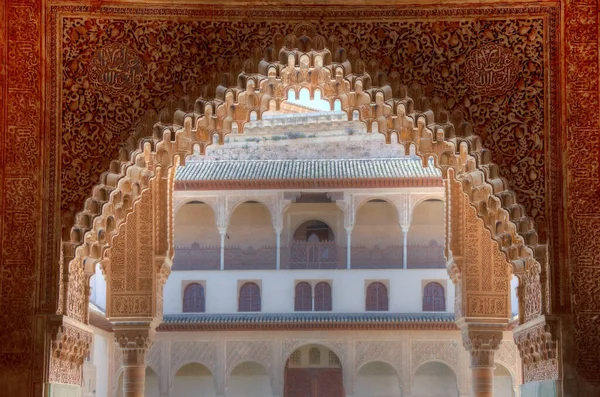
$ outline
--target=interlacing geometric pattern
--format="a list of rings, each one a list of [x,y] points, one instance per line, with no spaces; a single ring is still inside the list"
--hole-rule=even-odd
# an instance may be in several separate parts
[[[453,203],[458,194],[466,194],[468,204],[476,213],[519,278],[525,304],[521,319],[522,324],[546,313],[548,289],[543,286],[547,279],[547,247],[539,242],[533,222],[499,173],[498,167],[491,161],[491,156],[467,122],[453,123],[448,112],[432,104],[418,86],[404,87],[395,75],[387,75],[356,57],[349,57],[345,49],[328,50],[324,36],[288,36],[282,49],[269,48],[245,62],[242,70],[235,81],[229,73],[221,77],[222,85],[204,87],[199,98],[182,97],[172,118],[163,114],[155,125],[153,136],[141,139],[137,148],[123,149],[121,158],[112,161],[109,171],[103,174],[91,197],[86,200],[84,211],[78,214],[69,241],[64,241],[65,263],[79,259],[84,264],[105,261],[107,252],[144,191],[151,190],[153,206],[160,206],[161,213],[169,214],[164,229],[168,235],[156,241],[167,241],[168,246],[154,251],[167,257],[172,256],[172,212],[165,203],[170,203],[172,193],[167,177],[197,146],[202,154],[215,138],[222,144],[226,135],[232,132],[235,122],[240,134],[254,112],[259,119],[264,111],[278,109],[291,89],[298,94],[301,89],[307,89],[312,97],[318,89],[332,107],[337,100],[350,119],[355,111],[366,125],[369,134],[375,129],[385,136],[386,142],[396,141],[404,146],[406,153],[413,147],[425,164],[431,156],[443,177],[452,187],[448,202]],[[453,261],[451,248],[447,247],[446,254],[451,266]],[[88,299],[81,296],[67,296],[68,300]],[[113,263],[110,271],[118,271],[119,263]],[[461,271],[450,266],[451,275]],[[161,269],[155,260],[154,273]],[[157,312],[154,307],[149,315],[156,316]],[[67,291],[78,291],[73,284]],[[117,313],[125,317],[127,312]]]

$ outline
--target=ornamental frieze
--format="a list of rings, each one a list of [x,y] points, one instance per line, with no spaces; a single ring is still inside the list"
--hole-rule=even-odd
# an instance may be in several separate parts
[[[162,109],[172,107],[171,99],[187,95],[195,99],[200,92],[240,73],[248,58],[262,57],[262,51],[268,47],[279,48],[288,34],[320,35],[328,39],[323,45],[329,48],[347,48],[349,60],[364,59],[366,69],[379,69],[390,76],[397,75],[402,83],[410,87],[414,82],[423,87],[432,107],[446,109],[453,120],[467,119],[493,152],[494,160],[544,234],[546,174],[544,158],[544,148],[546,139],[544,105],[546,71],[543,62],[550,55],[548,42],[544,42],[544,30],[549,28],[539,14],[549,9],[513,9],[514,16],[493,17],[495,10],[447,10],[444,14],[425,9],[421,12],[396,9],[378,12],[371,10],[343,9],[317,16],[309,9],[278,10],[279,17],[273,19],[269,10],[253,9],[246,10],[212,9],[207,14],[194,10],[180,10],[177,20],[167,15],[131,19],[126,22],[116,17],[121,13],[129,15],[137,13],[135,9],[110,9],[115,18],[92,13],[84,8],[62,7],[70,14],[62,19],[62,31],[58,32],[55,65],[65,65],[62,84],[57,93],[57,124],[61,129],[63,157],[61,207],[65,215],[78,210],[99,174],[108,168],[109,159],[116,158],[119,148],[131,137],[139,138],[152,132],[140,122],[145,115],[159,115]],[[527,19],[518,15],[526,12]]]

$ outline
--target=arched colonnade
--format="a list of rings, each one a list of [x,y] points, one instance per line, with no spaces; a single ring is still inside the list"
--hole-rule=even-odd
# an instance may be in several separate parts
[[[309,89],[312,97],[317,89],[332,105],[337,100],[350,118],[356,110],[370,133],[374,123],[388,141],[397,140],[408,153],[412,147],[425,163],[431,157],[440,171],[446,187],[446,256],[450,276],[457,287],[455,310],[458,324],[462,330],[465,348],[471,352],[475,396],[489,396],[494,354],[498,347],[501,333],[510,318],[509,278],[512,272],[519,278],[520,326],[514,336],[529,374],[543,374],[543,368],[556,368],[554,342],[544,316],[548,312],[547,247],[538,243],[533,223],[499,174],[498,169],[468,123],[453,125],[447,113],[424,97],[418,86],[402,87],[397,76],[366,73],[363,61],[348,58],[342,48],[333,53],[319,44],[326,42],[293,37],[285,43],[295,43],[293,48],[267,49],[263,59],[248,60],[233,87],[218,86],[214,98],[183,99],[170,124],[156,123],[152,137],[142,139],[135,148],[123,150],[120,158],[112,161],[109,171],[103,175],[62,245],[63,269],[59,311],[83,324],[87,323],[88,281],[98,261],[107,279],[107,315],[113,323],[119,348],[123,350],[124,388],[127,397],[143,395],[144,355],[152,341],[153,329],[162,316],[162,288],[169,274],[173,251],[173,190],[175,170],[198,145],[202,154],[217,134],[221,144],[236,122],[240,134],[253,111],[259,116],[272,106],[278,108],[289,90]],[[338,200],[339,205],[352,208],[353,202]],[[63,358],[55,356],[50,365],[59,365]],[[227,219],[221,206],[216,219]]]
[[[392,193],[386,192],[375,195],[357,190],[334,194],[336,204],[327,204],[331,207],[326,214],[329,218],[316,218],[311,215],[305,215],[296,222],[285,223],[286,214],[292,214],[294,201],[283,192],[263,191],[232,191],[224,195],[220,192],[202,191],[184,191],[177,191],[173,199],[175,207],[174,212],[175,249],[178,253],[176,264],[180,270],[191,264],[202,263],[202,269],[238,269],[243,267],[239,254],[245,250],[255,257],[263,258],[264,262],[256,263],[244,262],[254,268],[280,269],[289,267],[289,261],[283,248],[289,248],[296,241],[296,232],[304,223],[315,220],[324,223],[333,228],[330,236],[323,238],[343,250],[341,267],[354,268],[353,263],[360,267],[368,266],[362,257],[353,262],[352,257],[368,251],[363,244],[397,244],[400,251],[400,267],[407,268],[409,264],[418,265],[427,255],[428,247],[423,244],[424,235],[432,236],[441,249],[443,239],[443,216],[445,196],[441,193],[426,192]],[[373,216],[383,216],[387,226],[385,235],[372,230]],[[428,224],[420,224],[433,218],[427,211],[435,208],[435,215],[439,215],[439,220],[435,218],[435,230]],[[385,210],[374,211],[373,200],[379,200],[386,206]],[[201,247],[198,241],[204,242]]]

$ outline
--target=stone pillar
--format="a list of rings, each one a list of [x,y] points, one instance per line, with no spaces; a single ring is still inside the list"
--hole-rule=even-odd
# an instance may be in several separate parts
[[[494,353],[498,350],[502,337],[502,329],[495,329],[491,327],[491,329],[484,329],[468,328],[462,330],[463,343],[470,356],[470,364],[472,379],[472,397],[493,397],[494,385]]]
[[[407,257],[408,241],[407,237],[408,237],[409,226],[401,226],[402,231],[403,235],[403,269],[407,269]]]
[[[347,259],[346,267],[347,269],[351,269],[351,236],[353,228],[351,227],[346,227],[347,239],[347,251],[346,255],[347,255],[346,259]]]
[[[221,227],[219,228],[220,240],[220,270],[224,270],[224,258],[225,244],[226,228]]]
[[[144,397],[145,385],[145,372],[146,370],[145,357],[151,345],[151,329],[148,324],[138,325],[131,325],[123,326],[115,323],[114,331],[117,348],[122,349],[122,360],[121,364],[123,371],[123,397]]]
[[[276,269],[279,270],[281,266],[281,229],[276,229]]]

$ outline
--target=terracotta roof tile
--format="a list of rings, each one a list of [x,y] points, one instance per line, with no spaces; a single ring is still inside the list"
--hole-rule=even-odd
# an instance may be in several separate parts
[[[427,168],[423,168],[420,158],[376,158],[372,159],[307,159],[273,160],[208,160],[187,162],[185,166],[177,168],[176,181],[228,181],[257,180],[261,181],[290,179],[297,180],[336,180],[418,178],[440,178],[440,173],[431,162]]]

